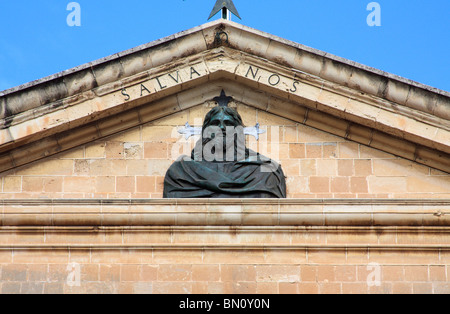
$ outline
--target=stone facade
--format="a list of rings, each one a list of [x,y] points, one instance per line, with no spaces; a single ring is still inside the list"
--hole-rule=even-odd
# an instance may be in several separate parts
[[[248,138],[248,146],[280,162],[287,176],[288,198],[450,198],[450,176],[446,173],[375,149],[263,111],[241,104],[237,108],[241,114],[246,125],[254,125],[258,122],[267,132],[263,134],[258,142],[253,138]],[[195,141],[192,137],[188,142],[177,132],[187,121],[192,125],[201,125],[203,117],[211,106],[207,104],[192,108],[90,143],[10,171],[2,177],[0,198],[81,198],[158,198],[162,197],[164,175],[170,165],[182,154],[189,155]]]
[[[450,94],[226,21],[215,22],[7,91],[0,93],[0,292],[5,293],[450,293],[450,219],[450,159]],[[199,127],[222,89],[235,99],[231,105],[237,108],[247,126],[259,123],[265,132],[259,140],[247,137],[249,147],[280,162],[286,175],[288,198],[283,200],[161,200],[164,175],[174,160],[192,150],[195,139],[186,140],[177,131],[187,123]]]

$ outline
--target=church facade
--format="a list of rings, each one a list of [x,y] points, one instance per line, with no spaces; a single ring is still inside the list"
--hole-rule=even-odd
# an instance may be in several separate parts
[[[0,293],[7,293],[316,293],[450,293],[450,93],[371,68],[225,20],[220,20],[0,93]],[[168,169],[181,155],[190,155],[199,136],[186,136],[192,128],[201,127],[205,114],[218,104],[213,100],[223,91],[234,99],[228,105],[238,111],[245,126],[257,133],[245,137],[249,148],[273,159],[283,167],[288,197],[281,199],[177,199],[163,198],[164,178]]]

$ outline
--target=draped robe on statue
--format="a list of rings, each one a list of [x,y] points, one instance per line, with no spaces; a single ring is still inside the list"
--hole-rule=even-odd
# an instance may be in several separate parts
[[[166,174],[164,184],[164,198],[286,198],[286,188],[285,177],[280,165],[268,158],[246,148],[242,119],[236,110],[225,106],[221,106],[212,109],[206,116],[202,130],[202,139],[199,140],[190,157],[183,156],[173,163]],[[220,104],[223,100],[227,103],[230,97],[226,97],[223,91],[221,97],[217,98]]]
[[[253,161],[248,159],[240,161],[230,162],[211,162],[205,161],[185,160],[188,158],[179,158],[169,169],[166,175],[164,186],[164,198],[286,198],[286,189],[285,178],[281,167],[270,160],[263,160],[266,158],[258,158]]]

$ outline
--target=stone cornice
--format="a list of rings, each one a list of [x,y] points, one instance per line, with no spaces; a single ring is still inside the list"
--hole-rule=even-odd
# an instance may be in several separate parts
[[[46,84],[71,75],[85,71],[93,73],[95,66],[104,66],[109,63],[121,61],[121,58],[125,58],[137,53],[143,53],[150,49],[164,48],[173,41],[179,40],[201,32],[207,47],[214,46],[215,31],[230,29],[240,34],[244,33],[250,35],[253,40],[262,38],[279,45],[283,45],[297,50],[293,56],[297,57],[297,54],[310,54],[315,57],[331,60],[355,69],[374,74],[381,80],[394,80],[401,84],[407,85],[406,88],[415,87],[431,93],[437,94],[446,97],[450,97],[450,92],[442,90],[417,82],[371,67],[316,49],[270,34],[231,21],[223,20],[218,20],[156,40],[152,42],[135,47],[128,50],[99,59],[50,76],[39,79],[4,91],[0,91],[0,99],[6,96],[38,86],[42,87]],[[152,56],[151,61],[160,61],[147,64],[148,68],[161,65],[161,60]],[[267,48],[262,45],[258,45],[263,49],[255,51],[267,53]],[[253,44],[248,41],[243,43],[247,48]],[[174,59],[180,56],[179,55],[172,55],[165,58]],[[239,39],[229,37],[229,41],[233,43]],[[450,115],[448,106],[442,109]],[[275,60],[281,60],[275,56]],[[362,88],[370,86],[358,86]],[[77,91],[84,91],[82,88]],[[395,94],[395,90],[390,92]],[[69,96],[72,94],[68,91]],[[180,51],[182,55],[184,51]],[[409,96],[416,96],[412,94]]]
[[[193,226],[202,227],[213,226],[248,227],[253,226],[270,227],[363,227],[367,228],[380,227],[409,227],[422,228],[450,226],[450,200],[379,200],[375,199],[357,200],[328,200],[288,199],[274,200],[240,199],[232,200],[196,199],[174,200],[168,199],[132,200],[79,199],[79,200],[1,200],[1,227],[88,227],[148,227],[169,226],[174,227]]]
[[[22,244],[0,244],[0,251],[31,251],[35,250],[42,251],[56,251],[60,250],[65,251],[129,251],[146,251],[150,250],[167,251],[201,251],[222,250],[227,252],[238,251],[285,251],[305,250],[309,252],[328,250],[326,251],[368,251],[372,252],[377,251],[385,252],[396,251],[417,252],[421,253],[429,251],[436,252],[450,251],[450,245],[444,244],[422,244],[418,245],[414,244],[398,244],[394,245],[382,244],[315,244],[288,244],[284,245],[278,244],[263,244],[259,245],[253,244],[224,244],[220,243],[202,244],[176,244],[172,245],[166,244],[65,244],[61,243],[45,244]]]

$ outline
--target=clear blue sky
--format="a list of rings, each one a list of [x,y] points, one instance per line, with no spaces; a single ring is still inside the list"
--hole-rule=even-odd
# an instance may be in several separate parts
[[[379,0],[381,11],[381,26],[369,27],[367,23],[367,5],[373,0],[233,0],[243,20],[232,19],[237,22],[302,44],[437,88],[450,91],[450,0]],[[77,0],[81,8],[81,27],[68,27],[66,20],[69,13],[65,8],[73,0],[1,0],[0,5],[0,91],[74,67],[205,23],[216,0],[107,0]]]

